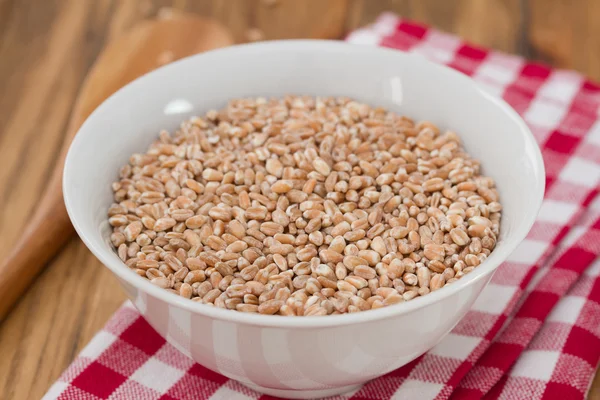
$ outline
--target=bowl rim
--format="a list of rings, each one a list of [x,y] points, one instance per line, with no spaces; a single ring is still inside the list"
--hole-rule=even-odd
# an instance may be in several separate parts
[[[534,223],[542,203],[545,189],[545,169],[540,150],[531,131],[519,115],[502,99],[491,94],[468,76],[447,66],[430,61],[421,56],[397,50],[374,46],[367,46],[332,40],[306,39],[297,40],[280,40],[230,46],[190,56],[159,68],[132,81],[107,98],[100,106],[93,111],[79,129],[68,151],[63,172],[63,194],[67,212],[76,231],[89,250],[109,269],[119,278],[141,291],[170,305],[214,319],[262,327],[307,329],[311,328],[334,327],[384,319],[409,313],[445,299],[491,274],[510,255],[526,236]],[[481,97],[483,101],[488,101],[498,108],[517,125],[526,142],[533,150],[533,164],[539,177],[534,194],[535,202],[531,203],[531,211],[521,225],[511,233],[510,242],[502,249],[502,253],[494,252],[479,266],[456,282],[439,290],[406,302],[363,312],[325,316],[305,316],[297,318],[289,318],[281,316],[238,312],[200,304],[166,291],[125,267],[121,261],[114,258],[113,249],[109,249],[105,242],[92,239],[95,234],[86,232],[78,220],[73,207],[75,201],[68,184],[71,180],[70,172],[74,167],[73,155],[86,139],[85,132],[92,130],[95,117],[101,114],[108,103],[117,100],[126,93],[137,89],[147,77],[159,72],[164,73],[184,63],[191,63],[200,58],[213,57],[237,52],[274,51],[282,47],[288,48],[293,47],[305,51],[347,51],[367,53],[388,53],[402,62],[423,63],[438,74],[445,75],[446,79],[461,80],[462,84],[475,90]]]

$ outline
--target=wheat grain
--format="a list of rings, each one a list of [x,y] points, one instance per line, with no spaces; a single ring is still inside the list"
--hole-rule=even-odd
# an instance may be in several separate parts
[[[502,209],[493,179],[481,175],[480,164],[462,149],[458,136],[451,131],[443,132],[429,122],[414,123],[411,119],[344,98],[319,98],[288,96],[282,99],[240,99],[231,101],[226,108],[183,122],[173,136],[164,130],[146,153],[134,154],[120,172],[119,180],[112,185],[115,201],[108,210],[108,221],[113,230],[110,239],[122,261],[131,269],[154,284],[189,299],[221,308],[245,312],[297,316],[338,314],[368,310],[404,302],[451,284],[483,263],[497,245]]]

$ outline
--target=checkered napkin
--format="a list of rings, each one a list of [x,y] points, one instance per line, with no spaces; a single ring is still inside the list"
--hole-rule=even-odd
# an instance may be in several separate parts
[[[443,63],[473,77],[478,83],[510,103],[526,120],[541,147],[546,167],[546,195],[539,217],[525,240],[499,269],[467,315],[441,343],[415,361],[368,384],[356,392],[338,399],[384,399],[395,398],[418,399],[576,399],[585,397],[600,357],[600,161],[600,86],[571,71],[554,70],[542,65],[527,62],[521,58],[473,46],[454,36],[385,13],[373,25],[349,34],[347,41],[360,44],[385,46],[420,54],[436,62]],[[45,399],[268,399],[237,383],[202,367],[181,354],[156,333],[130,304],[126,303],[94,338],[45,395]]]

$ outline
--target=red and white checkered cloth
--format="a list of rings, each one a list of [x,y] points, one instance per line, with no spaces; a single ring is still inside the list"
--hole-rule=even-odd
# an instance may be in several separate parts
[[[341,399],[479,399],[576,399],[585,397],[600,357],[600,181],[600,86],[571,71],[556,70],[509,55],[473,46],[454,36],[385,13],[371,26],[351,33],[347,38],[349,42],[390,47],[419,54],[462,71],[511,104],[527,121],[541,147],[546,167],[546,196],[539,216],[527,238],[499,269],[467,315],[440,344],[412,363],[367,384],[355,393],[337,397]],[[110,320],[46,394],[46,399],[268,399],[237,383],[202,367],[181,354],[155,332],[128,302]]]

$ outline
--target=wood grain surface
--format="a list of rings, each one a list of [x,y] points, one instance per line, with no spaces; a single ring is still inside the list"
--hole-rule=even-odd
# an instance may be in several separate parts
[[[0,184],[0,255],[7,254],[35,207],[58,155],[75,98],[89,68],[107,40],[125,31],[138,21],[177,10],[184,10],[216,18],[228,26],[238,42],[251,40],[301,37],[340,38],[345,32],[370,22],[382,11],[392,11],[458,34],[472,42],[544,61],[555,66],[576,69],[600,81],[600,1],[594,0],[210,0],[0,0]],[[126,298],[115,280],[78,239],[74,238],[48,266],[0,327],[0,399],[39,399],[81,349]],[[598,376],[589,399],[600,400],[600,380]]]

